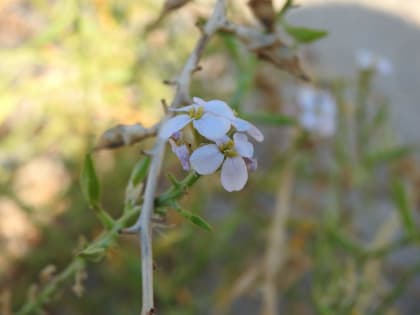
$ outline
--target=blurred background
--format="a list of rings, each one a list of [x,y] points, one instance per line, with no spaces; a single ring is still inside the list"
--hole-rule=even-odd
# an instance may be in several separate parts
[[[420,254],[419,241],[420,171],[418,159],[420,104],[420,0],[339,1],[301,0],[284,18],[290,24],[329,31],[327,36],[313,43],[297,42],[279,26],[279,32],[299,56],[304,70],[312,80],[306,83],[257,59],[235,38],[226,34],[217,35],[210,43],[200,63],[203,69],[194,76],[190,95],[225,100],[240,113],[247,113],[264,132],[266,140],[255,147],[260,166],[241,193],[228,193],[223,190],[216,175],[200,180],[182,200],[183,207],[207,219],[214,231],[208,232],[185,221],[174,211],[167,211],[168,227],[155,233],[156,303],[159,314],[335,314],[420,314]],[[29,301],[73,260],[78,248],[95,238],[103,230],[83,197],[79,187],[79,178],[85,154],[90,151],[102,133],[115,125],[139,123],[151,127],[163,114],[160,99],[171,100],[173,89],[161,82],[175,77],[181,68],[199,35],[195,22],[210,15],[214,1],[193,1],[168,16],[149,32],[145,32],[159,15],[163,3],[159,1],[107,0],[1,0],[0,8],[0,313],[9,315]],[[47,314],[138,314],[141,304],[141,281],[138,244],[132,236],[122,236],[101,262],[88,264],[61,284],[44,310]],[[101,205],[114,217],[118,217],[124,206],[125,188],[133,166],[152,142],[146,141],[140,145],[96,152],[94,158],[102,189]],[[306,108],[322,104],[325,100],[335,109],[330,113],[331,129],[318,128],[303,118]],[[229,18],[237,23],[260,27],[245,0],[229,1]],[[171,172],[180,178],[185,176],[174,156],[168,152],[161,184],[162,190],[169,185],[164,173]],[[293,125],[252,113],[293,116],[298,123]],[[275,296],[276,309],[269,311],[267,289]],[[267,272],[267,257],[274,257],[276,265],[272,273]],[[288,209],[279,226],[274,224],[277,213]],[[284,1],[273,1],[277,11]]]

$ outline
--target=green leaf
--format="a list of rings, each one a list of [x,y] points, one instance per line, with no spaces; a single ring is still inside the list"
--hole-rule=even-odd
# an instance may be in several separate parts
[[[412,153],[418,149],[414,146],[410,146],[404,145],[406,146],[400,146],[389,149],[383,150],[379,150],[368,154],[365,158],[365,163],[369,166],[373,166],[376,164],[390,162],[404,157]]]
[[[93,246],[93,247],[90,246],[84,250],[80,253],[79,252],[79,256],[93,262],[98,262],[104,258],[106,252],[105,249],[106,248]]]
[[[301,43],[310,43],[314,41],[318,40],[326,36],[328,33],[327,31],[318,29],[314,29],[303,27],[292,26],[285,23],[283,23],[284,28],[286,32],[298,42]]]
[[[268,125],[292,125],[296,123],[296,121],[294,118],[282,115],[271,113],[259,112],[255,112],[257,113],[241,113],[240,116],[245,119],[255,123],[258,123]]]
[[[91,155],[87,154],[85,158],[84,164],[81,175],[80,181],[82,193],[87,200],[90,206],[97,207],[99,203],[100,193],[100,186],[95,170],[93,161]]]
[[[408,236],[412,236],[416,233],[416,229],[415,222],[409,203],[409,199],[408,194],[406,188],[402,182],[396,181],[393,185],[393,197],[395,202],[397,206],[397,209],[399,213],[401,221]]]
[[[151,159],[149,156],[146,156],[137,163],[134,168],[131,174],[131,183],[135,186],[136,186],[142,182],[145,178],[147,174]]]
[[[179,205],[175,206],[175,210],[183,217],[188,220],[195,225],[200,227],[208,231],[212,231],[212,229],[211,225],[202,218],[199,216],[192,213],[191,212],[181,208]]]
[[[293,2],[293,0],[286,0],[283,6],[277,14],[276,19],[278,20],[282,19],[286,12],[294,7]]]

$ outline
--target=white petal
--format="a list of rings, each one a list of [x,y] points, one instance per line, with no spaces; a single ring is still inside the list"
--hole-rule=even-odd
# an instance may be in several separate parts
[[[367,69],[372,67],[374,63],[374,55],[372,52],[363,49],[356,52],[356,60],[359,67],[363,69]]]
[[[301,109],[305,111],[313,111],[315,110],[316,100],[316,93],[314,89],[308,87],[304,87],[299,90],[298,99],[298,103]]]
[[[252,137],[259,142],[263,141],[264,137],[260,130],[255,126],[249,122],[239,118],[235,117],[232,121],[233,126],[239,131],[245,132],[249,134]]]
[[[224,135],[223,137],[216,139],[213,140],[212,138],[212,140],[217,144],[215,145],[220,146],[226,143],[231,140],[227,135]]]
[[[216,115],[224,117],[229,119],[233,119],[234,117],[234,113],[230,107],[224,102],[219,100],[211,100],[213,101],[208,101],[204,106],[205,111]]]
[[[193,104],[192,105],[188,105],[183,107],[177,108],[168,108],[169,111],[178,112],[187,112],[194,108],[195,109],[196,109],[200,106]]]
[[[300,122],[300,123],[304,129],[311,130],[315,129],[318,123],[318,116],[313,113],[309,112],[305,112],[307,113],[302,113],[299,118]]]
[[[201,106],[205,107],[204,106],[206,105],[206,101],[205,101],[202,99],[198,97],[193,97],[193,102],[198,105]]]
[[[159,137],[163,139],[168,139],[171,135],[180,130],[185,126],[191,121],[191,118],[187,115],[178,115],[166,121],[159,131]]]
[[[248,139],[246,135],[241,133],[235,133],[233,137],[234,138],[234,142],[235,150],[243,157],[251,158],[253,156],[254,150],[252,143],[248,141]]]
[[[227,158],[223,164],[221,174],[221,182],[223,187],[229,192],[234,191],[238,191],[242,189],[245,185],[247,181],[248,177],[247,167],[244,161],[241,157],[237,156],[232,158]]]
[[[387,75],[391,74],[393,71],[393,67],[392,63],[388,60],[384,58],[379,58],[377,62],[377,69],[380,74]]]
[[[215,172],[220,166],[224,159],[224,155],[220,152],[218,147],[214,144],[209,144],[198,148],[191,154],[190,159],[190,163],[192,168],[198,173],[202,175],[207,175]]]
[[[224,118],[220,117],[214,115],[209,113],[205,113],[201,118],[193,121],[193,126],[200,134],[208,139],[213,140],[222,138],[229,131],[230,127],[230,121]]]

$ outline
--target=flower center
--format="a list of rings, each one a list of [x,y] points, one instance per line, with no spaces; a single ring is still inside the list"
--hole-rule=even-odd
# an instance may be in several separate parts
[[[219,151],[227,157],[234,157],[238,155],[235,149],[234,148],[234,142],[231,140],[229,140],[229,141],[219,146]]]
[[[204,108],[201,106],[197,107],[194,107],[189,110],[189,115],[191,118],[196,120],[201,118],[203,116],[204,112]]]

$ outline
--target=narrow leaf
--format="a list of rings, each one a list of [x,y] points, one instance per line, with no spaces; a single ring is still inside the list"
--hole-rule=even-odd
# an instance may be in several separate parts
[[[241,117],[242,117],[247,120],[249,120],[255,123],[258,123],[268,125],[292,125],[296,123],[295,119],[291,117],[286,116],[272,113],[257,112],[255,113],[241,113]]]
[[[131,175],[131,183],[135,186],[136,186],[142,182],[145,178],[147,174],[151,159],[150,157],[146,156],[137,163],[134,168]]]
[[[293,26],[283,23],[284,28],[287,33],[294,38],[297,42],[304,43],[310,43],[314,41],[318,40],[324,37],[328,34],[328,32],[324,30],[301,27]]]
[[[212,231],[212,228],[210,224],[204,219],[199,216],[192,213],[191,212],[181,208],[182,207],[176,206],[175,208],[178,213],[183,217],[188,220],[195,225],[196,225],[208,231]]]
[[[385,150],[379,150],[371,153],[365,158],[365,162],[368,166],[372,166],[376,164],[390,162],[404,157],[412,153],[417,150],[417,148],[413,146],[409,146],[405,145],[406,146],[400,146]]]
[[[90,206],[95,207],[99,204],[100,191],[100,187],[98,179],[95,170],[93,161],[91,155],[87,154],[85,158],[84,164],[81,175],[80,181],[82,193],[87,200]]]
[[[99,247],[93,246],[95,247],[89,247],[82,251],[82,252],[78,255],[90,261],[94,262],[98,262],[103,259],[106,253],[104,248],[103,247]]]
[[[293,2],[293,0],[286,0],[283,6],[277,14],[276,17],[277,21],[278,20],[282,19],[286,12],[294,7]]]
[[[393,195],[400,217],[402,223],[406,232],[409,236],[413,236],[416,232],[415,220],[411,211],[411,208],[409,204],[409,199],[407,190],[403,183],[398,181],[393,184]]]

